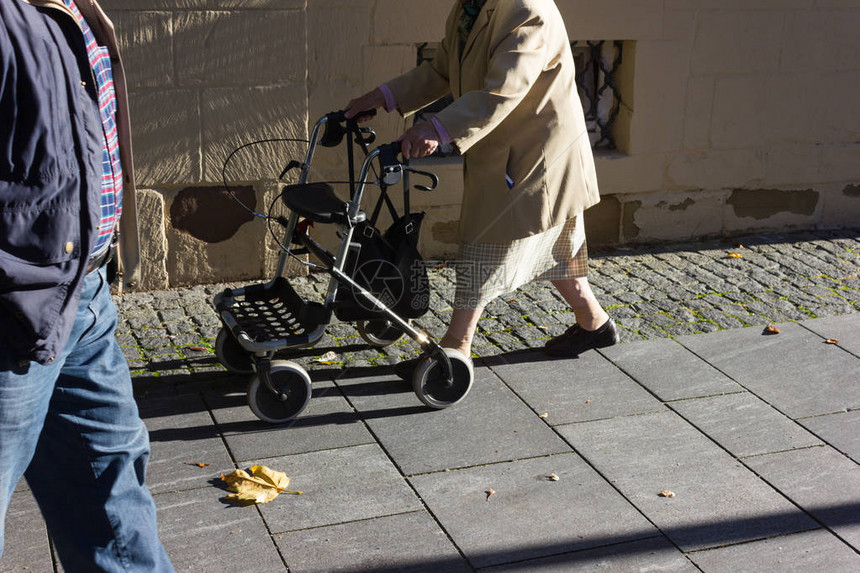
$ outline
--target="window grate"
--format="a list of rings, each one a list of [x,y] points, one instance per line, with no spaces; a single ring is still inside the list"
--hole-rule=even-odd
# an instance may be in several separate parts
[[[576,81],[585,116],[592,148],[596,150],[609,151],[617,149],[613,133],[613,128],[622,104],[621,96],[616,83],[616,76],[622,62],[622,41],[575,41],[571,43],[576,70]],[[453,101],[450,94],[417,112],[414,122],[427,121]],[[434,57],[438,44],[422,43],[417,46],[417,65]],[[438,149],[434,156],[446,156],[455,155],[455,151],[450,144]]]

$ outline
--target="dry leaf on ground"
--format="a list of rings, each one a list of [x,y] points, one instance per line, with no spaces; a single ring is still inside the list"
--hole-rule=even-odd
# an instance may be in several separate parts
[[[229,490],[235,492],[227,496],[228,500],[244,504],[254,504],[267,503],[271,501],[281,493],[290,493],[301,494],[301,491],[293,491],[285,489],[290,480],[284,473],[273,470],[265,466],[251,466],[251,474],[243,470],[238,469],[227,475],[222,474],[221,479],[226,482]]]
[[[826,340],[825,343],[835,345],[839,343],[839,340],[837,339],[830,338]]]
[[[673,498],[675,497],[675,493],[671,491],[667,490],[662,490],[659,494],[659,496],[669,498]]]
[[[780,333],[780,329],[774,325],[769,325],[764,329],[763,334],[771,335],[778,334]]]
[[[495,490],[491,489],[490,489],[484,493],[486,493],[486,498],[487,500],[495,494]]]
[[[550,481],[559,481],[560,479],[560,478],[557,474],[553,473],[549,476],[548,476]]]
[[[333,351],[329,351],[314,360],[320,364],[332,364],[339,363],[337,354]]]
[[[211,464],[207,463],[201,462],[188,462],[189,465],[193,465],[202,468],[207,467]]]
[[[730,258],[733,258],[738,259],[743,258],[743,255],[739,253],[733,252],[732,252],[728,254],[729,259]]]

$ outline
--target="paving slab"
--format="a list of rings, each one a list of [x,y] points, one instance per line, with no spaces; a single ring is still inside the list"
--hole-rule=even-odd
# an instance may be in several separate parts
[[[408,479],[430,510],[474,567],[481,567],[571,552],[580,549],[616,544],[657,535],[653,526],[576,454],[562,454],[553,456],[416,476]],[[553,473],[559,476],[557,482],[549,478]]]
[[[320,450],[372,443],[373,438],[337,388],[330,382],[318,382],[313,384],[313,394],[306,410],[291,422],[281,425],[273,425],[259,420],[248,407],[246,392],[226,393],[209,392],[205,395],[207,404],[211,407],[217,425],[236,460],[240,462]]]
[[[195,395],[139,400],[140,413],[150,434],[151,454],[147,470],[147,484],[153,493],[205,487],[213,472],[232,471],[234,465],[224,444],[214,427],[212,418],[201,397]],[[207,464],[203,468],[196,464]]]
[[[831,447],[816,447],[749,458],[744,461],[773,486],[860,552],[860,466]]]
[[[605,356],[626,373],[662,400],[667,401],[723,394],[742,391],[742,388],[720,371],[703,361],[681,345],[671,339],[658,339],[647,341],[639,341],[621,344],[598,350]]]
[[[825,573],[860,571],[860,555],[828,531],[819,529],[812,531],[777,537],[745,544],[692,553],[688,557],[705,573],[737,573],[743,571],[762,573],[801,573],[820,572]]]
[[[271,532],[278,533],[420,510],[422,506],[412,490],[379,446],[373,444],[287,456],[266,460],[266,464],[273,469],[284,472],[291,478],[290,487],[302,491],[303,495],[281,495],[275,502],[258,506]]]
[[[801,325],[817,334],[825,339],[833,339],[838,340],[838,345],[856,356],[860,357],[860,314],[853,314],[809,320],[802,322]]]
[[[48,572],[53,571],[52,555],[45,524],[40,512],[36,501],[29,490],[13,492],[6,515],[3,553],[0,557],[0,571],[7,572]]]
[[[155,495],[159,527],[159,535],[176,571],[212,572],[219,571],[287,571],[256,508],[252,506],[240,507],[229,505],[222,499],[229,493],[215,486],[203,489]]]
[[[606,418],[622,415],[663,410],[664,406],[647,391],[597,352],[587,352],[574,359],[553,359],[533,351],[494,357],[489,363],[493,371],[525,401],[536,413],[548,413],[546,421],[552,425]]]
[[[816,528],[816,523],[708,438],[672,411],[561,426],[558,430],[586,459],[671,540],[685,551],[730,544]],[[676,497],[661,497],[664,490],[674,493]]]
[[[338,384],[353,405],[361,414],[377,439],[404,474],[408,475],[571,451],[565,443],[486,367],[476,367],[472,390],[463,402],[445,410],[431,410],[420,403],[408,384],[390,374],[338,380]]]
[[[848,456],[856,462],[860,464],[860,410],[851,410],[853,411],[802,419],[798,421],[811,431],[820,437],[833,447]]]
[[[649,572],[656,571],[670,573],[694,573],[699,570],[673,545],[663,536],[653,538],[586,550],[479,570],[483,573],[511,573],[518,572],[563,573],[583,571],[609,573]]]
[[[291,532],[276,535],[275,540],[289,567],[291,573],[344,573],[348,572],[401,573],[467,573],[473,570],[426,510],[330,526]],[[397,539],[403,543],[392,543]]]
[[[818,445],[822,445],[822,441],[811,434],[798,423],[790,419],[750,393],[742,393],[673,402],[670,407],[735,456],[740,457],[781,451]]]
[[[795,323],[780,323],[781,334],[766,335],[757,327],[692,336],[682,336],[676,340],[773,406],[792,418],[806,417],[860,407],[860,385],[857,378],[860,367],[860,358],[853,356],[837,346],[825,343],[823,338]]]

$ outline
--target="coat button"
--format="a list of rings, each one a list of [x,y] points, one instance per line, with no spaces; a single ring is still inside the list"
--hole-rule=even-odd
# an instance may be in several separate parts
[[[74,246],[73,242],[67,242],[64,247],[64,249],[67,254],[71,254],[74,250]]]

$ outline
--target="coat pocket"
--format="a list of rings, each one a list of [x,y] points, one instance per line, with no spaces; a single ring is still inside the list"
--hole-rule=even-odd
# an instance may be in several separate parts
[[[3,231],[0,235],[0,256],[28,264],[45,265],[61,263],[80,257],[81,245],[80,214],[75,206],[64,203],[52,203],[45,205],[35,205],[5,204],[0,201],[0,227]],[[0,182],[0,188],[5,183]]]

